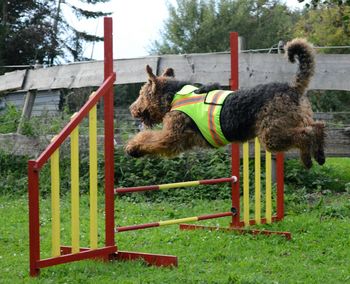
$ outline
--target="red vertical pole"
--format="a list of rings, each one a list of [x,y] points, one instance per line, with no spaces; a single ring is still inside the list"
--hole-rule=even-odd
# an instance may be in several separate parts
[[[284,154],[282,153],[277,153],[276,156],[277,176],[277,219],[281,221],[284,217]]]
[[[239,144],[231,144],[231,162],[232,176],[237,176],[237,182],[232,184],[232,189],[231,193],[232,199],[232,206],[236,211],[236,215],[233,216],[231,226],[236,227],[240,225],[240,181],[239,183],[240,177],[240,157]],[[231,78],[230,82],[231,90],[237,90],[239,87],[239,77],[238,44],[238,32],[231,32],[230,35],[231,62]]]
[[[36,263],[40,260],[40,234],[39,211],[39,174],[35,167],[36,163],[33,159],[28,162],[28,188],[29,210],[29,239],[30,249],[30,276],[34,277],[39,275],[40,271]]]
[[[114,113],[113,87],[104,95],[104,132],[105,138],[104,142],[105,164],[105,246],[115,246],[114,233]],[[113,49],[112,18],[108,17],[105,17],[104,20],[104,79],[106,80],[113,72]]]

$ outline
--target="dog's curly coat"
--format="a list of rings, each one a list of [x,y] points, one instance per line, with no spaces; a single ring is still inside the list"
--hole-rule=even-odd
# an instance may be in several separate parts
[[[312,164],[311,155],[320,164],[324,164],[325,160],[324,151],[324,122],[313,121],[311,106],[305,94],[306,90],[315,68],[313,49],[305,39],[294,39],[286,45],[286,50],[289,61],[293,63],[297,57],[300,66],[292,83],[272,83],[259,85],[247,90],[238,90],[227,97],[222,108],[220,119],[223,134],[230,142],[244,142],[257,136],[266,149],[272,152],[285,151],[292,148],[299,148],[301,159],[306,168],[310,168]],[[171,103],[175,94],[185,85],[190,83],[174,79],[174,70],[170,67],[159,77],[154,75],[151,68],[147,65],[146,70],[148,74],[148,82],[141,88],[139,97],[130,107],[132,116],[141,120],[145,126],[151,127],[162,122],[164,127],[160,130],[143,130],[126,143],[125,152],[134,157],[139,157],[150,154],[173,156],[196,146],[203,147],[210,147],[209,143],[205,140],[190,117],[179,111],[171,111]],[[213,89],[211,85],[200,87],[201,91],[207,92]]]

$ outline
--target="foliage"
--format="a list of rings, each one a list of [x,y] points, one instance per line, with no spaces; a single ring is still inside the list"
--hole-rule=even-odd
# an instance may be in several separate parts
[[[62,112],[60,116],[53,116],[48,113],[44,113],[39,117],[33,117],[28,120],[24,120],[21,129],[21,134],[31,137],[36,137],[53,134],[57,134],[64,126],[68,122],[70,118],[71,114],[67,114],[66,112]],[[5,108],[0,114],[0,134],[12,133],[16,133],[21,117],[21,113],[15,106],[10,104],[6,104]]]
[[[331,91],[327,90],[325,91],[313,90],[308,93],[309,98],[311,102],[313,111],[318,112],[345,112],[349,110],[350,104],[350,92],[346,91]],[[345,116],[342,120],[346,121]]]
[[[306,8],[316,8],[321,6],[332,7],[337,6],[342,7],[347,5],[350,6],[350,0],[305,0],[298,0],[298,2],[303,3],[301,2],[306,2],[305,4]]]
[[[133,83],[135,84],[127,84],[115,86],[114,91],[114,103],[115,107],[120,108],[118,107],[123,107],[126,109],[136,100],[139,94],[140,87],[144,84],[137,83]],[[145,74],[145,79],[146,77],[146,72]]]
[[[91,5],[96,5],[96,4],[109,2],[111,0],[95,0],[91,1],[81,0],[73,2],[69,1],[58,0],[58,7],[54,9],[55,13],[55,21],[53,38],[54,46],[59,50],[64,49],[69,52],[73,59],[73,61],[82,61],[86,59],[83,56],[83,43],[88,42],[101,41],[103,38],[81,31],[70,24],[70,17],[75,16],[78,20],[87,19],[94,19],[112,14],[108,12],[94,11],[90,10]],[[90,5],[89,9],[82,9],[79,5],[83,3],[91,4]],[[50,58],[51,64],[52,65],[56,57],[54,53]],[[55,6],[57,0],[50,0]],[[67,10],[65,14],[60,11],[64,9]],[[68,9],[70,13],[66,13]]]
[[[285,166],[285,182],[292,191],[302,189],[306,192],[310,193],[313,192],[329,191],[330,192],[341,192],[345,191],[345,186],[350,180],[350,176],[345,174],[348,170],[345,166],[327,165],[333,162],[328,162],[323,166],[314,165],[309,171],[305,171],[305,169],[300,165],[299,161],[295,160],[288,160]],[[345,158],[348,162],[350,160]],[[328,159],[332,160],[331,158]]]
[[[27,190],[27,165],[28,157],[22,156],[15,156],[6,154],[0,150],[0,195],[3,194],[14,196],[25,195]]]
[[[220,150],[189,152],[176,158],[170,159],[155,157],[147,157],[140,159],[133,159],[127,156],[118,149],[115,156],[116,172],[116,176],[119,186],[123,187],[140,185],[161,184],[191,180],[196,180],[226,177],[230,177],[230,161],[228,156],[224,149]],[[208,199],[225,198],[230,197],[230,191],[227,184],[216,185],[195,190],[190,189],[186,190],[179,190],[155,192],[147,192],[139,194],[141,197],[151,200],[168,200],[170,199],[183,200],[190,198],[204,198]],[[213,196],[213,190],[215,193]]]
[[[317,46],[350,46],[350,20],[345,21],[344,18],[350,16],[350,6],[332,6],[330,7],[321,7],[317,9],[308,10],[298,22],[295,27],[294,34],[297,37],[305,37],[310,41]],[[349,53],[350,49],[323,49],[319,52],[332,53]]]
[[[10,104],[6,104],[4,110],[0,114],[0,133],[11,133],[16,132],[20,118],[21,114],[17,109],[16,107]]]
[[[67,89],[63,91],[63,95],[62,106],[63,107],[65,112],[68,113],[72,114],[79,111],[86,102],[91,94],[96,88],[90,87],[84,87],[86,88],[72,89]]]
[[[177,0],[177,6],[169,4],[168,8],[169,12],[169,18],[165,21],[164,30],[162,34],[162,42],[155,41],[151,49],[152,53],[185,53],[206,52],[225,51],[229,49],[229,31],[236,31],[246,39],[246,48],[250,49],[259,48],[268,48],[276,44],[282,39],[290,39],[293,25],[298,17],[298,12],[293,12],[288,9],[286,5],[274,0],[251,0],[247,1],[243,0],[206,0],[202,1],[194,0]]]
[[[33,64],[37,61],[42,64],[51,49],[52,44],[50,38],[52,32],[52,28],[48,19],[51,14],[50,6],[45,4],[43,1],[13,1],[1,0],[0,3],[1,10],[0,19],[1,23],[0,28],[0,60],[3,65]]]
[[[350,16],[350,6],[346,6],[344,1],[310,1],[315,5],[314,9],[305,10],[303,15],[296,24],[294,30],[294,37],[305,37],[316,46],[320,46],[324,47],[329,46],[350,46],[350,22],[348,17]],[[339,112],[348,110],[350,106],[350,99],[349,92],[341,91],[312,91],[310,96],[314,112],[315,111],[332,111]],[[317,50],[317,52],[324,53],[350,53],[350,48],[332,49],[323,48]],[[343,2],[343,4],[339,4],[339,2]]]
[[[110,14],[78,8],[79,2],[93,5],[102,2],[107,2],[110,0],[104,0],[88,1],[80,0],[73,4],[69,1],[57,0],[42,1],[44,0],[12,1],[0,0],[0,6],[2,13],[0,13],[0,63],[3,65],[33,65],[37,63],[42,64],[49,64],[58,63],[59,58],[64,58],[69,60],[68,55],[72,56],[74,61],[82,60],[83,42],[102,40],[102,38],[94,36],[78,30],[71,25],[69,18],[75,15],[77,18],[90,19]],[[62,12],[62,7],[67,11],[64,15]]]
[[[171,159],[149,157],[134,159],[124,155],[122,148],[117,148],[115,155],[115,180],[119,187],[125,187],[167,183],[225,177],[229,177],[231,164],[229,154],[224,149],[205,151],[189,152],[177,158]],[[333,160],[330,158],[325,166],[321,167],[315,165],[311,170],[307,171],[301,166],[299,160],[287,160],[285,164],[285,180],[287,192],[296,192],[301,195],[317,192],[343,192],[347,190],[347,185],[350,181],[347,165],[349,160],[345,158],[343,164],[335,162],[343,159]],[[145,200],[154,201],[171,200],[184,201],[194,199],[225,199],[230,197],[230,190],[227,184],[180,190],[168,190],[153,192],[146,192],[135,195],[124,195],[127,200]],[[20,195],[26,193],[27,172],[27,157],[16,157],[0,152],[0,194],[9,194]],[[60,165],[61,187],[61,193],[66,194],[70,192],[70,159],[67,155],[61,154]],[[81,153],[80,168],[80,192],[89,192],[89,163],[87,153]],[[45,197],[50,191],[50,168],[48,163],[40,172],[40,191]],[[104,188],[104,166],[103,157],[99,156],[98,179],[100,188]],[[254,181],[253,160],[251,160],[250,180]],[[261,179],[265,179],[264,172]]]

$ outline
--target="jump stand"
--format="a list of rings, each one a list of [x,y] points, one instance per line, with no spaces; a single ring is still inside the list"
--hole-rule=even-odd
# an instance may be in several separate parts
[[[232,170],[229,177],[216,179],[124,188],[114,188],[114,144],[113,85],[116,79],[116,75],[113,71],[112,34],[112,19],[107,17],[104,20],[104,81],[98,90],[91,95],[89,99],[79,112],[72,116],[71,120],[53,140],[38,158],[28,162],[29,220],[30,266],[30,276],[39,276],[40,269],[51,266],[85,259],[118,260],[133,260],[142,259],[150,265],[163,266],[177,266],[178,261],[176,256],[124,251],[119,250],[115,243],[115,234],[127,231],[144,229],[175,224],[180,224],[180,230],[192,230],[199,229],[233,231],[238,233],[263,234],[267,235],[274,234],[281,235],[288,239],[292,236],[289,232],[278,232],[261,229],[250,229],[249,225],[260,224],[269,224],[283,219],[284,215],[283,198],[283,153],[276,154],[277,183],[276,204],[276,215],[272,211],[271,153],[266,152],[265,157],[266,164],[265,207],[265,213],[263,218],[261,213],[260,146],[256,139],[255,144],[255,194],[254,218],[250,219],[249,196],[249,144],[245,143],[242,147],[243,159],[243,200],[242,205],[243,217],[241,221],[240,160],[240,145],[232,145]],[[202,185],[209,185],[228,182],[231,186],[232,203],[228,207],[227,211],[192,217],[119,227],[115,227],[114,204],[114,195],[139,192],[149,190],[163,190]],[[79,125],[85,117],[89,117],[90,213],[90,248],[80,247],[79,198]],[[71,151],[71,246],[61,246],[60,213],[60,188],[59,159],[60,147],[64,141],[70,139]],[[103,98],[104,102],[104,131],[105,183],[104,187],[105,195],[105,241],[103,247],[98,247],[97,200],[97,118],[96,103]],[[39,179],[40,171],[46,163],[50,163],[51,171],[51,237],[52,249],[50,258],[41,258],[40,244]],[[231,47],[231,85],[232,91],[238,89],[238,33],[230,33]],[[230,217],[231,221],[227,228],[184,224],[183,223],[219,218]]]

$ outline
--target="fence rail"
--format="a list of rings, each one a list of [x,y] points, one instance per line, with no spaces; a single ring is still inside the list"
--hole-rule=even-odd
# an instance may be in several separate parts
[[[230,52],[225,52],[213,53],[151,56],[139,58],[123,59],[114,60],[114,69],[118,75],[116,84],[142,83],[146,80],[145,66],[149,64],[158,75],[168,67],[173,67],[178,79],[201,83],[217,82],[224,86],[228,86],[230,79]],[[78,63],[33,70],[8,72],[0,77],[0,92],[7,92],[15,90],[22,90],[26,91],[34,89],[40,90],[65,89],[99,86],[103,83],[103,61],[94,61],[92,62]],[[296,71],[296,64],[290,64],[284,56],[280,54],[239,53],[239,83],[241,88],[253,87],[257,84],[266,83],[274,81],[291,81]],[[316,58],[316,71],[310,85],[310,89],[329,90],[350,90],[350,81],[347,76],[350,72],[350,54],[318,54]]]

